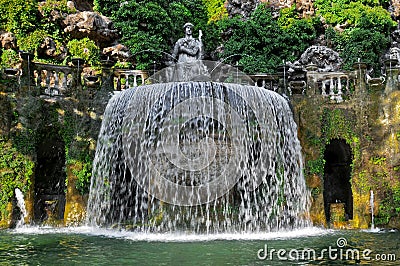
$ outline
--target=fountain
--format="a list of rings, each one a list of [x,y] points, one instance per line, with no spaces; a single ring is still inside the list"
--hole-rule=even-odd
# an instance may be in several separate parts
[[[88,225],[115,227],[147,232],[171,232],[181,231],[198,233],[245,232],[273,231],[303,227],[309,224],[307,218],[309,199],[302,171],[301,147],[297,138],[297,131],[288,102],[277,93],[249,85],[252,80],[237,69],[221,63],[201,61],[200,49],[191,38],[191,24],[185,24],[186,35],[192,46],[180,49],[179,43],[186,43],[182,38],[175,47],[175,51],[188,52],[177,64],[160,71],[148,79],[154,83],[117,93],[108,103],[99,136],[95,159],[87,212]]]
[[[25,218],[27,217],[27,213],[25,205],[24,196],[22,192],[19,188],[15,188],[15,194],[17,206],[18,207],[20,211],[20,215],[19,219],[16,224],[16,228],[20,228],[23,226],[25,222]]]
[[[373,190],[370,190],[370,200],[371,216],[371,230],[374,230],[375,229],[374,222],[374,194]]]

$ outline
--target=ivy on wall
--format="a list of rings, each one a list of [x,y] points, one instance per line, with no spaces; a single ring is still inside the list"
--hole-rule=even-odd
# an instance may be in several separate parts
[[[345,116],[343,110],[339,109],[332,109],[324,108],[320,117],[321,123],[321,137],[317,138],[316,137],[306,139],[311,145],[314,149],[319,150],[319,157],[314,160],[308,160],[306,167],[306,173],[310,175],[316,174],[322,177],[324,173],[324,168],[325,164],[324,155],[326,145],[328,145],[332,139],[344,139],[348,145],[349,144],[352,149],[353,157],[353,162],[360,160],[360,144],[359,138],[354,129],[354,125],[349,118]]]
[[[19,188],[24,194],[29,190],[34,169],[34,163],[30,157],[26,155],[24,155],[15,148],[12,145],[10,141],[0,140],[0,220],[6,219],[8,217],[7,208],[6,208],[8,203],[14,195],[15,188]]]

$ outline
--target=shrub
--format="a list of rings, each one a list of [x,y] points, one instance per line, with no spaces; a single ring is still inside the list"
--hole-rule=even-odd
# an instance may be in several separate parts
[[[26,35],[30,32],[34,31],[38,24],[38,12],[37,1],[33,0],[0,0],[0,27],[4,30],[15,33],[17,37]]]
[[[2,49],[1,58],[1,64],[0,62],[1,67],[6,68],[12,68],[16,66],[19,63],[20,59],[18,54],[15,50],[9,49]]]
[[[310,44],[316,35],[315,29],[312,20],[302,20],[294,17],[288,24],[278,24],[277,20],[273,18],[271,10],[266,4],[260,4],[252,15],[248,20],[244,21],[240,18],[225,19],[218,22],[222,32],[231,32],[224,44],[224,51],[220,56],[235,65],[235,60],[244,67],[244,71],[248,73],[267,72],[271,73],[276,72],[277,66],[282,64],[284,60],[294,61]]]
[[[38,50],[37,49],[43,41],[48,35],[44,30],[38,29],[24,36],[20,36],[17,40],[18,47],[22,50],[27,51],[34,53]]]
[[[69,52],[72,57],[78,57],[83,59],[88,63],[93,66],[99,65],[100,63],[100,50],[98,46],[93,41],[86,37],[85,38],[78,40],[79,39],[74,39],[68,42],[67,47]]]

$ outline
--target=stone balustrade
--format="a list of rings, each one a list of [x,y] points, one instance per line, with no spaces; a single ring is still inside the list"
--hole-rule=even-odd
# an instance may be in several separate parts
[[[351,82],[354,78],[354,73],[350,72],[317,72],[311,71],[307,73],[307,85],[306,94],[310,96],[311,95],[320,95],[324,97],[328,97],[332,101],[338,103],[342,102],[345,96],[349,97],[351,95],[350,86]]]
[[[279,85],[279,77],[278,75],[268,74],[257,74],[253,75],[250,75],[250,76],[253,80],[255,84],[255,86],[262,87],[266,89],[274,91],[278,91]]]
[[[40,89],[41,95],[56,96],[70,96],[75,85],[80,83],[76,77],[80,76],[81,72],[78,68],[74,67],[54,65],[48,64],[34,63],[34,85]]]
[[[318,72],[314,65],[307,66],[306,70],[298,75],[289,72],[274,74],[261,74],[249,75],[256,86],[288,95],[297,94],[304,94],[308,96],[320,96],[325,97],[332,102],[339,103],[355,94],[364,93],[368,90],[376,92],[384,88],[384,93],[399,89],[399,67],[391,61],[387,61],[386,76],[378,78],[370,78],[366,72],[366,64],[358,62],[353,65],[354,71]],[[80,91],[78,90],[84,86],[94,89],[101,86],[105,86],[111,90],[118,91],[146,84],[148,77],[147,71],[123,69],[113,69],[108,66],[104,66],[102,76],[84,77],[82,75],[83,68],[78,65],[72,66],[64,66],[31,62],[24,60],[21,69],[11,72],[5,69],[2,70],[2,78],[14,81],[19,84],[19,88],[28,87],[32,92],[32,87],[35,89],[39,88],[41,95],[54,96],[70,96]]]
[[[119,91],[124,89],[128,89],[141,85],[145,85],[145,82],[148,76],[146,71],[136,70],[121,69],[117,69],[113,71],[114,79],[114,90]]]

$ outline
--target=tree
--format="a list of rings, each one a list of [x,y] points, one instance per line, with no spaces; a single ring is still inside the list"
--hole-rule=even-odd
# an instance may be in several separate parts
[[[381,64],[380,59],[382,55],[389,47],[390,43],[389,39],[390,33],[395,28],[396,24],[391,18],[390,13],[383,8],[378,1],[353,1],[337,0],[333,1],[317,0],[315,3],[319,10],[317,14],[323,16],[327,23],[332,26],[327,32],[333,42],[333,49],[339,52],[344,62],[343,69],[352,69],[352,65],[360,59],[374,69],[374,75],[380,75],[379,69]],[[345,29],[341,32],[332,29],[337,24],[346,24]]]
[[[266,4],[260,4],[248,20],[243,20],[238,17],[221,20],[219,23],[222,31],[230,33],[224,44],[224,51],[221,57],[233,64],[237,63],[243,66],[245,73],[267,72],[271,73],[276,72],[277,66],[282,64],[284,60],[294,61],[310,44],[316,35],[315,29],[311,21],[303,20],[297,18],[292,21],[290,25],[280,26],[277,20],[273,18],[271,10]]]
[[[149,69],[153,66],[153,62],[160,62],[171,61],[171,57],[167,55],[171,50],[176,40],[182,36],[183,32],[183,25],[187,22],[192,22],[195,26],[195,32],[207,26],[207,15],[206,10],[201,0],[192,0],[190,1],[174,1],[170,2],[164,1],[128,1],[123,4],[115,11],[111,12],[115,26],[120,32],[122,37],[121,41],[130,48],[135,60],[136,68],[141,69]]]

